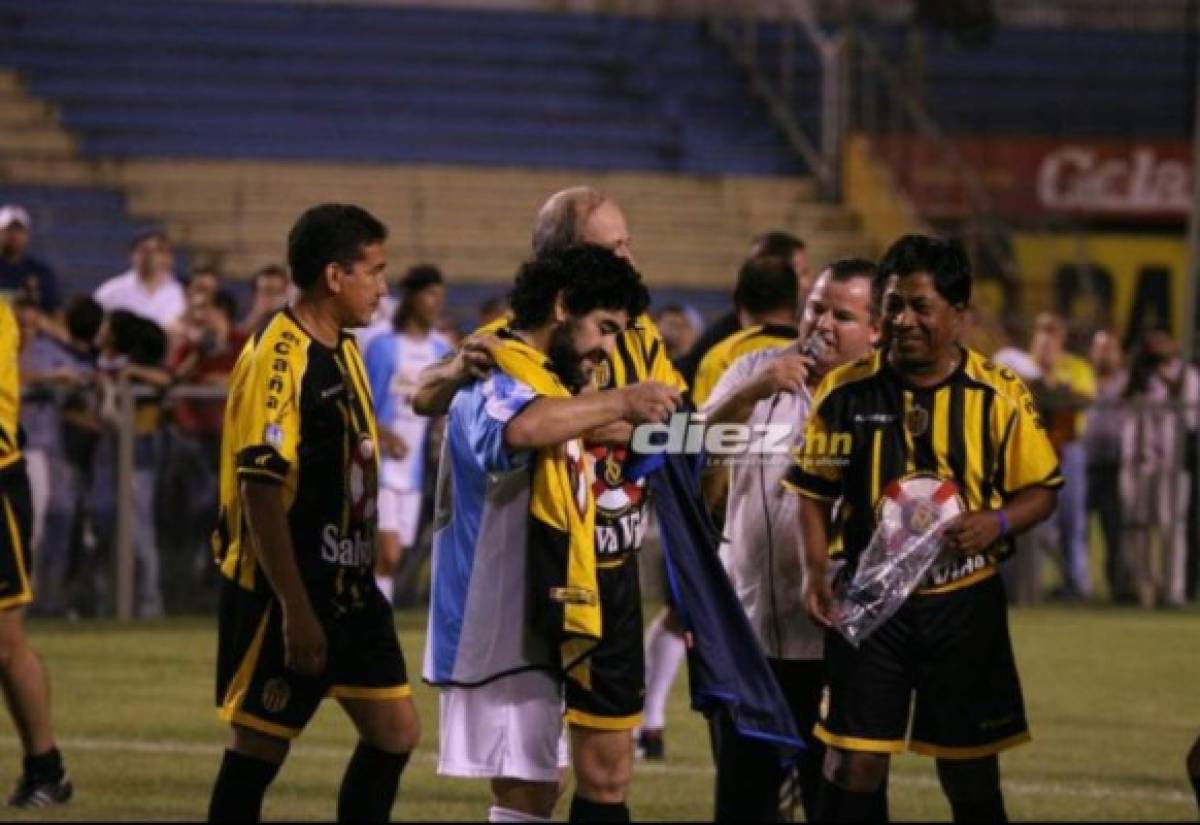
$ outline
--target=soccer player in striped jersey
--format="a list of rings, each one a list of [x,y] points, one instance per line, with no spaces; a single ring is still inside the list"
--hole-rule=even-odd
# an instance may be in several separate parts
[[[262,800],[288,752],[325,697],[336,698],[357,729],[359,741],[343,777],[337,808],[339,822],[387,822],[402,772],[419,737],[419,727],[390,605],[374,582],[379,462],[379,442],[366,372],[350,329],[368,323],[385,290],[385,226],[363,209],[350,205],[324,204],[305,211],[287,238],[289,263],[301,296],[293,306],[279,311],[247,343],[230,378],[222,444],[219,525],[212,539],[221,575],[216,696],[219,717],[230,724],[230,738],[210,800],[210,822],[253,822],[260,818]]]
[[[817,816],[820,821],[863,821],[877,816],[876,793],[885,785],[890,755],[907,749],[937,758],[938,772],[956,822],[1005,820],[997,754],[1029,739],[1022,695],[1007,626],[1005,594],[997,565],[1011,551],[1012,537],[1051,515],[1062,480],[1057,459],[1028,390],[1016,375],[959,344],[971,291],[970,266],[962,249],[938,239],[912,235],[896,241],[878,266],[874,286],[880,302],[884,349],[832,372],[818,388],[808,421],[803,452],[786,481],[801,496],[800,521],[805,547],[805,604],[813,620],[830,627],[835,607],[827,573],[831,546],[848,562],[842,574],[850,577],[873,536],[880,502],[903,491],[908,481],[934,478],[956,486],[964,511],[946,529],[942,556],[898,611],[855,648],[835,630],[825,633],[826,680],[815,733],[829,748]]]

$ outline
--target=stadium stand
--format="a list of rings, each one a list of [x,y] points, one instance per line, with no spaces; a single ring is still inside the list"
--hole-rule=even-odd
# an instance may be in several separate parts
[[[743,80],[695,21],[544,14],[248,3],[127,3],[99,7],[77,0],[52,0],[32,6],[0,0],[0,43],[9,72],[0,72],[0,100],[13,103],[12,128],[0,143],[15,150],[0,160],[5,178],[25,183],[109,186],[125,191],[133,218],[164,221],[175,243],[239,276],[282,257],[282,239],[290,218],[315,200],[345,198],[373,207],[392,226],[397,263],[436,260],[457,281],[505,281],[526,251],[531,216],[549,191],[586,181],[611,191],[629,211],[643,265],[657,286],[691,289],[725,288],[752,234],[777,225],[814,239],[813,260],[868,250],[870,244],[852,211],[818,202],[812,184],[746,91]],[[162,49],[131,48],[149,39]]]
[[[998,28],[986,43],[963,45],[950,36],[926,31],[921,38],[920,85],[931,113],[948,131],[961,132],[1086,137],[1182,138],[1190,135],[1194,58],[1190,33],[1183,27],[1137,30],[1111,28],[1015,27]],[[903,31],[898,26],[874,30],[873,35],[894,57],[902,53]]]
[[[698,23],[599,16],[245,3],[156,3],[143,0],[98,6],[85,0],[48,0],[34,4],[3,0],[5,62],[27,74],[31,91],[62,106],[64,126],[81,135],[81,149],[92,156],[289,158],[391,162],[473,163],[549,167],[645,169],[703,173],[796,173],[800,167],[779,136],[767,128],[719,49],[706,40]],[[156,42],[154,51],[136,46]]]

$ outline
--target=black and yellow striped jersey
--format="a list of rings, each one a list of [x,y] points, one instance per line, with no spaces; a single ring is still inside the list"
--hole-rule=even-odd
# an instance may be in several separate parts
[[[255,481],[279,485],[288,517],[297,566],[316,609],[355,607],[372,586],[378,481],[378,442],[368,381],[354,337],[343,332],[335,349],[327,347],[308,334],[288,309],[278,312],[244,347],[231,375],[222,436],[220,483],[220,521],[212,542],[222,574],[247,589],[269,592],[245,520],[239,488],[242,481]]]
[[[0,299],[0,470],[12,466],[21,458],[19,439],[19,407],[20,391],[18,367],[19,330],[15,316],[7,300]]]
[[[867,547],[875,528],[876,505],[890,485],[913,474],[929,474],[956,482],[966,510],[997,509],[1020,490],[1032,486],[1059,487],[1062,483],[1058,462],[1029,391],[1014,373],[965,348],[960,365],[939,385],[923,389],[908,384],[880,351],[830,373],[818,388],[806,429],[805,444],[783,484],[807,497],[838,504],[831,549],[842,551],[851,562]],[[972,558],[960,558],[936,567],[920,592],[940,592],[972,584],[994,573],[997,560],[1008,547],[1008,543]]]
[[[601,566],[621,564],[630,552],[640,547],[646,528],[645,513],[646,493],[644,480],[632,481],[624,477],[624,463],[629,451],[626,447],[587,442],[586,447],[593,460],[594,472],[593,490],[596,500],[596,550]],[[642,381],[660,381],[685,393],[687,384],[670,361],[660,332],[651,317],[644,314],[637,317],[616,340],[613,353],[596,367],[593,376],[594,388],[604,390],[622,387]],[[497,333],[509,323],[509,318],[504,316],[476,331]]]
[[[647,491],[644,479],[633,481],[624,477],[624,464],[628,456],[627,446],[586,443],[586,447],[594,461],[593,491],[596,501],[596,549],[599,566],[615,566],[623,562],[631,552],[640,548],[646,528]],[[682,393],[686,390],[685,382],[671,363],[659,331],[651,318],[643,314],[617,339],[612,354],[597,366],[593,378],[596,388],[601,390],[621,387],[644,381],[657,381],[674,387]]]
[[[772,347],[785,346],[795,340],[798,334],[795,325],[769,324],[751,326],[730,335],[713,346],[700,362],[692,388],[692,400],[697,408],[705,403],[728,368],[739,358],[749,353]]]

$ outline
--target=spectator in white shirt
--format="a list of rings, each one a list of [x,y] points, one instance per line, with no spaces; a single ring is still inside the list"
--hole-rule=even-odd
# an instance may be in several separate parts
[[[169,239],[160,229],[141,231],[130,244],[131,269],[107,280],[96,291],[94,297],[106,312],[126,310],[153,321],[165,330],[171,330],[185,313],[186,303],[184,288],[172,273],[173,254]]]

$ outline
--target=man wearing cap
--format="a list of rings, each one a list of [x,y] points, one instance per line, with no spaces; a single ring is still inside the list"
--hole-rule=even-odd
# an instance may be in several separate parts
[[[0,293],[14,298],[23,297],[37,304],[44,313],[54,313],[60,308],[60,300],[57,278],[52,269],[42,262],[27,254],[32,229],[30,216],[23,207],[11,204],[0,207]]]

